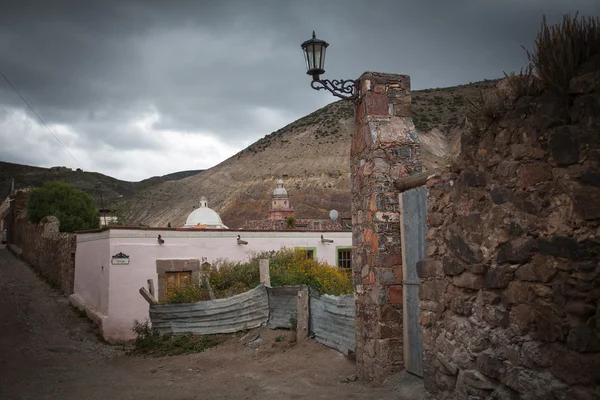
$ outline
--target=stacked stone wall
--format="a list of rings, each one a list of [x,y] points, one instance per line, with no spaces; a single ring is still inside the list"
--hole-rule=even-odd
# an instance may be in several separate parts
[[[9,228],[9,246],[46,279],[58,287],[67,295],[73,294],[75,264],[76,234],[59,233],[59,220],[54,217],[47,217],[37,225],[27,221],[25,205],[28,198],[27,193],[18,193],[13,204],[14,208]]]
[[[295,230],[326,231],[335,231],[342,230],[342,225],[338,222],[334,222],[329,219],[295,219],[296,226]],[[270,220],[267,219],[263,220],[248,220],[242,229],[255,230],[282,230],[287,229],[288,225],[285,220]]]
[[[452,171],[429,182],[428,257],[417,265],[422,281],[420,292],[420,316],[424,344],[425,386],[432,399],[600,399],[600,89],[600,71],[573,79],[569,95],[518,99],[502,118],[487,128],[463,134],[460,153],[453,163]]]
[[[420,151],[411,117],[410,79],[407,75],[386,74],[366,72],[359,79],[361,101],[356,107],[356,129],[351,146],[353,259],[352,263],[356,290],[356,338],[357,372],[361,380],[380,383],[393,374],[403,369],[404,363],[402,323],[403,319],[402,252],[399,201],[398,192],[394,185],[395,180],[421,171]]]

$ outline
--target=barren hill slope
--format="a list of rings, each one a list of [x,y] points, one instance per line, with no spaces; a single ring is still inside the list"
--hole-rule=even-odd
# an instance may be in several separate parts
[[[45,168],[4,162],[0,161],[0,200],[4,199],[10,192],[11,186],[11,179],[14,179],[16,189],[42,186],[45,182],[58,181],[67,183],[91,195],[97,208],[103,204],[108,207],[116,203],[122,198],[130,197],[145,189],[165,181],[175,180],[199,173],[203,170],[185,171],[178,172],[162,176],[156,176],[137,182],[123,181],[109,176],[94,172],[90,172],[62,167]]]
[[[350,142],[353,131],[353,103],[340,101],[331,104],[259,140],[241,152],[199,175],[162,183],[151,187],[124,201],[125,208],[129,210],[128,223],[135,225],[166,226],[170,223],[175,227],[183,225],[187,216],[198,203],[200,196],[206,196],[209,201],[209,206],[219,212],[225,224],[232,228],[241,227],[247,219],[261,219],[266,217],[270,196],[278,178],[283,177],[298,218],[327,218],[330,209],[336,209],[344,216],[350,216],[350,177],[349,158]],[[412,92],[415,124],[421,135],[423,151],[428,167],[442,163],[448,149],[448,143],[463,126],[467,107],[467,99],[479,96],[480,89],[490,86],[495,80],[443,89],[432,89]]]

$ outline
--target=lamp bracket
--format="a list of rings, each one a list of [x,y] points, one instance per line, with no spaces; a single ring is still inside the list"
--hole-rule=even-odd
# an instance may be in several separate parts
[[[350,100],[354,102],[354,103],[358,103],[359,99],[359,86],[358,81],[354,80],[340,80],[314,79],[311,83],[311,87],[316,90],[327,90],[335,96],[346,100]]]

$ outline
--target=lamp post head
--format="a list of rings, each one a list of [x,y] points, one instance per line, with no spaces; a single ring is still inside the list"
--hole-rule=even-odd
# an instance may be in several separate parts
[[[324,65],[325,67],[325,59],[326,49],[329,44],[323,40],[317,39],[314,31],[313,30],[312,38],[302,43],[301,47],[302,47],[307,68],[307,74],[312,76],[315,81],[319,80],[319,76],[325,72]]]
[[[314,30],[311,38],[301,44],[303,51],[307,69],[307,74],[312,76],[311,87],[316,90],[327,90],[337,97],[359,103],[359,97],[358,82],[354,80],[333,80],[321,79],[319,76],[325,73],[325,58],[326,50],[329,44],[323,40],[317,39]]]

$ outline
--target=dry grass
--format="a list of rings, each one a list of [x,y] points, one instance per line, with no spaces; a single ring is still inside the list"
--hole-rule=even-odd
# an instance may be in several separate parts
[[[506,111],[507,98],[505,93],[504,93],[496,88],[494,89],[484,90],[480,91],[480,97],[477,99],[468,99],[467,118],[472,126],[481,127],[484,125],[489,125],[500,118]]]
[[[568,14],[563,16],[563,23],[552,26],[548,26],[545,16],[534,44],[533,52],[526,49],[528,57],[544,87],[560,93],[567,93],[570,80],[575,76],[578,67],[600,52],[600,21],[598,17],[578,18],[577,14],[572,18]]]
[[[518,73],[512,72],[509,74],[504,73],[506,82],[509,89],[508,97],[513,101],[524,96],[533,96],[541,94],[541,88],[539,80],[533,72],[533,65],[530,64]]]

